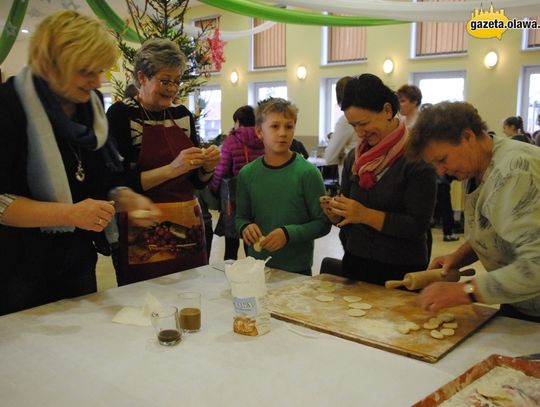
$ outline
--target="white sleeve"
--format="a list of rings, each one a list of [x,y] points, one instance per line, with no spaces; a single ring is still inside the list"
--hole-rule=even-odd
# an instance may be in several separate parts
[[[339,158],[342,152],[347,152],[344,151],[349,143],[354,140],[355,134],[353,127],[347,122],[344,116],[341,116],[336,123],[334,131],[325,150],[325,160],[328,165],[340,164],[340,160]]]

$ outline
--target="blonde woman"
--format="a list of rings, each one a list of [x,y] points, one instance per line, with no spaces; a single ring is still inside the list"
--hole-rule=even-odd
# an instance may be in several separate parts
[[[107,138],[108,127],[100,96],[95,90],[100,86],[102,73],[114,63],[118,55],[114,40],[99,22],[72,11],[64,11],[46,17],[37,28],[30,45],[28,66],[0,87],[0,150],[3,156],[0,162],[0,260],[3,272],[0,293],[0,315],[69,297],[79,296],[96,291],[95,265],[97,258],[96,247],[108,248],[103,232],[115,213],[115,202],[109,200],[108,191],[121,183],[108,168],[119,168],[120,157]],[[127,210],[146,209],[154,216],[159,212],[148,199],[127,189],[115,189],[116,206]]]

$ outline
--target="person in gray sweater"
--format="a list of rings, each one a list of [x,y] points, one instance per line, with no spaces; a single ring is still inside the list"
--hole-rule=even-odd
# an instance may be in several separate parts
[[[461,268],[479,259],[488,272],[479,275],[469,282],[440,282],[431,284],[423,290],[419,297],[421,306],[436,313],[439,309],[478,301],[488,304],[501,304],[501,315],[540,322],[540,157],[536,146],[526,143],[517,143],[506,137],[488,136],[486,125],[472,105],[462,102],[443,102],[421,113],[412,132],[409,147],[409,156],[418,157],[435,166],[439,174],[448,174],[466,182],[465,195],[465,228],[466,242],[452,253],[435,258],[430,264],[430,268],[442,267],[445,272],[452,268]]]

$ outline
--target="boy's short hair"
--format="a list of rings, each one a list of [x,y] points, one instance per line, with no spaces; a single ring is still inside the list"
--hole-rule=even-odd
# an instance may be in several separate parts
[[[271,97],[264,100],[258,102],[258,105],[255,112],[255,122],[256,126],[261,126],[265,119],[265,116],[269,113],[282,113],[285,117],[293,119],[296,124],[298,113],[298,108],[291,102],[281,98],[275,98]]]

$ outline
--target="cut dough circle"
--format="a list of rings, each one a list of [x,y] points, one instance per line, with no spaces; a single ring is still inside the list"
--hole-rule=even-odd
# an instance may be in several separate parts
[[[332,296],[324,295],[320,295],[316,297],[315,297],[318,301],[325,302],[330,302],[334,300],[334,297]]]
[[[321,281],[320,284],[321,287],[333,287],[336,285],[332,282],[328,281]]]
[[[432,330],[430,333],[431,336],[436,339],[443,339],[444,337],[443,333],[437,330]]]
[[[446,328],[444,328],[439,331],[445,336],[453,336],[455,333],[454,329]]]
[[[437,316],[438,320],[439,319],[443,322],[450,322],[454,320],[455,318],[454,314],[448,313],[442,313]]]
[[[439,324],[430,322],[427,322],[423,324],[423,328],[429,330],[433,330],[439,327]]]
[[[343,298],[345,302],[353,303],[358,302],[362,300],[362,297],[356,296],[344,296]]]
[[[420,326],[417,324],[413,322],[408,321],[410,322],[407,322],[407,325],[410,330],[416,331],[420,329]]]
[[[408,334],[410,331],[410,329],[408,325],[402,325],[397,328],[398,331],[403,334]]]
[[[335,291],[337,289],[334,287],[326,287],[322,286],[318,288],[317,287],[317,291],[324,293],[330,293]]]
[[[372,308],[372,305],[367,303],[355,302],[351,303],[349,303],[349,307],[355,309],[368,310]]]
[[[347,314],[354,317],[358,317],[366,315],[366,311],[365,311],[361,309],[353,309],[355,308],[347,310]]]
[[[442,324],[443,328],[454,329],[456,329],[458,326],[457,322],[446,322]]]
[[[262,248],[261,243],[263,239],[264,241],[265,236],[261,236],[258,241],[254,243],[253,248],[256,252],[261,252],[262,250]]]

